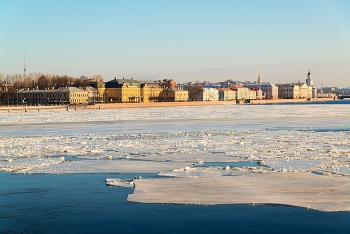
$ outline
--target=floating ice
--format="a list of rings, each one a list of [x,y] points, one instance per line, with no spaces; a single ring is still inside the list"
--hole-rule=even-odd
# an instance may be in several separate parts
[[[333,176],[350,176],[349,165],[350,159],[350,109],[348,105],[325,105],[273,105],[269,106],[249,105],[237,105],[157,108],[136,109],[94,110],[78,111],[46,110],[35,112],[0,111],[0,171],[27,173],[158,173],[163,176],[199,179],[212,178],[222,178],[226,180],[239,181],[248,176],[262,176],[267,179],[275,173],[284,178],[294,171],[303,174],[311,171],[321,178]],[[208,167],[206,163],[217,163],[224,162],[231,163],[253,160],[262,164],[239,167],[232,165],[220,165]],[[286,181],[293,186],[293,180]],[[253,188],[250,196],[255,196]],[[325,111],[331,107],[333,111]]]
[[[134,182],[133,179],[128,179],[112,178],[107,178],[106,181],[106,185],[109,186],[126,187],[132,187],[134,186]]]
[[[147,179],[135,181],[135,189],[133,194],[129,194],[127,200],[132,202],[153,203],[197,204],[207,205],[224,204],[277,204],[297,206],[324,211],[350,211],[350,178],[342,177],[320,176],[305,172],[292,172],[282,173],[274,172],[276,173],[252,174],[234,177],[230,176],[195,178]]]
[[[198,167],[200,168],[192,167],[186,167],[184,168],[171,170],[169,171],[160,172],[158,175],[161,176],[171,177],[182,178],[189,178],[202,177],[206,177],[221,176],[228,175],[231,173],[230,169],[224,169],[221,167]]]

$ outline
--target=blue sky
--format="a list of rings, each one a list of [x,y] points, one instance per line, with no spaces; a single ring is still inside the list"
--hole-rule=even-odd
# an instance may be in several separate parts
[[[260,59],[262,80],[276,83],[304,81],[310,68],[316,85],[346,87],[350,86],[350,0],[311,0],[275,1],[250,0],[244,1],[174,0],[136,0],[114,1],[22,0],[1,0],[0,5],[0,73],[8,74],[23,73],[23,53],[27,58],[27,73],[34,72],[50,73],[75,76],[101,74],[107,81],[116,77],[133,77],[137,79],[157,79],[172,78],[178,82],[193,81],[220,81],[228,79],[253,81],[257,79],[257,64]]]

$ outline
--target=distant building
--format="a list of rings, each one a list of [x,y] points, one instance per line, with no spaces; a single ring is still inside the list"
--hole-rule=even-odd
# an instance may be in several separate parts
[[[97,92],[96,102],[100,103],[101,102],[105,102],[106,99],[105,94],[106,96],[105,82],[103,81],[91,81],[89,85],[98,91]]]
[[[72,87],[61,87],[57,89],[48,89],[42,90],[36,89],[28,90],[30,89],[25,89],[18,91],[14,98],[13,103],[20,105],[36,106],[39,105],[48,105],[81,104],[88,104],[88,92],[84,90],[78,88]]]
[[[306,84],[307,86],[311,87],[311,98],[316,98],[317,94],[317,90],[314,86],[314,83],[311,75],[310,68],[309,71],[307,75]]]
[[[307,85],[306,83],[289,83],[287,84],[280,84],[278,85],[279,91],[279,98],[284,99],[295,99],[312,98],[312,87]]]
[[[244,84],[245,87],[250,88],[258,87],[261,89],[262,93],[262,94],[263,99],[278,99],[278,94],[279,90],[277,86],[276,85],[269,82],[263,82],[259,83],[250,83]]]
[[[261,87],[255,86],[251,87],[250,89],[256,92],[256,100],[261,100],[265,97],[263,97],[263,93],[261,89],[259,88]]]
[[[220,88],[218,89],[219,97],[219,101],[232,101],[236,100],[236,91],[233,90],[229,88]]]
[[[160,101],[169,102],[183,102],[188,101],[188,91],[181,88],[177,88],[174,87],[170,88],[164,88],[159,97]]]
[[[132,78],[131,79],[127,79],[123,77],[123,79],[118,79],[115,77],[116,78],[112,80],[105,83],[106,92],[105,96],[106,98],[105,102],[131,103],[134,103],[143,102],[143,96],[141,96],[141,82],[137,81]]]
[[[99,101],[98,93],[98,89],[96,89],[90,86],[86,86],[85,89],[86,92],[87,90],[88,94],[88,102],[90,103],[94,103],[99,102],[98,99]]]
[[[185,88],[184,89],[188,91],[189,101],[203,101],[203,89],[201,85],[199,84],[188,84],[181,87]]]
[[[279,98],[282,99],[295,99],[299,98],[299,86],[293,83],[290,83],[286,84],[280,84],[278,85],[279,91]]]
[[[218,89],[216,88],[203,87],[202,98],[203,101],[218,101],[219,96]]]
[[[250,102],[250,100],[256,100],[256,91],[253,90],[246,87],[235,85],[236,86],[232,86],[229,88],[236,92],[236,101],[239,102]]]

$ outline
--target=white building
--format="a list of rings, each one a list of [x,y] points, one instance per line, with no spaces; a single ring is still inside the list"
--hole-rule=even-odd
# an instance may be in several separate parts
[[[280,84],[278,85],[279,91],[279,98],[284,99],[304,99],[304,98],[308,99],[312,98],[312,87],[307,85],[306,83],[289,83],[287,84]]]
[[[307,76],[306,83],[306,84],[311,87],[311,98],[316,98],[317,94],[317,89],[314,87],[314,83],[311,75],[310,68]]]
[[[263,82],[259,83],[249,83],[244,85],[249,88],[259,87],[262,91],[263,95],[262,93],[264,99],[278,99],[279,95],[278,94],[279,90],[277,86],[276,85],[269,82]]]
[[[216,88],[209,88],[203,87],[203,94],[202,92],[203,97],[203,101],[218,101],[219,97],[218,89]]]

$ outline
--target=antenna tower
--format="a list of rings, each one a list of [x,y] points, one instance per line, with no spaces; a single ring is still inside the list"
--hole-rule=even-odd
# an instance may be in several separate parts
[[[24,79],[26,79],[26,57],[24,53]]]

